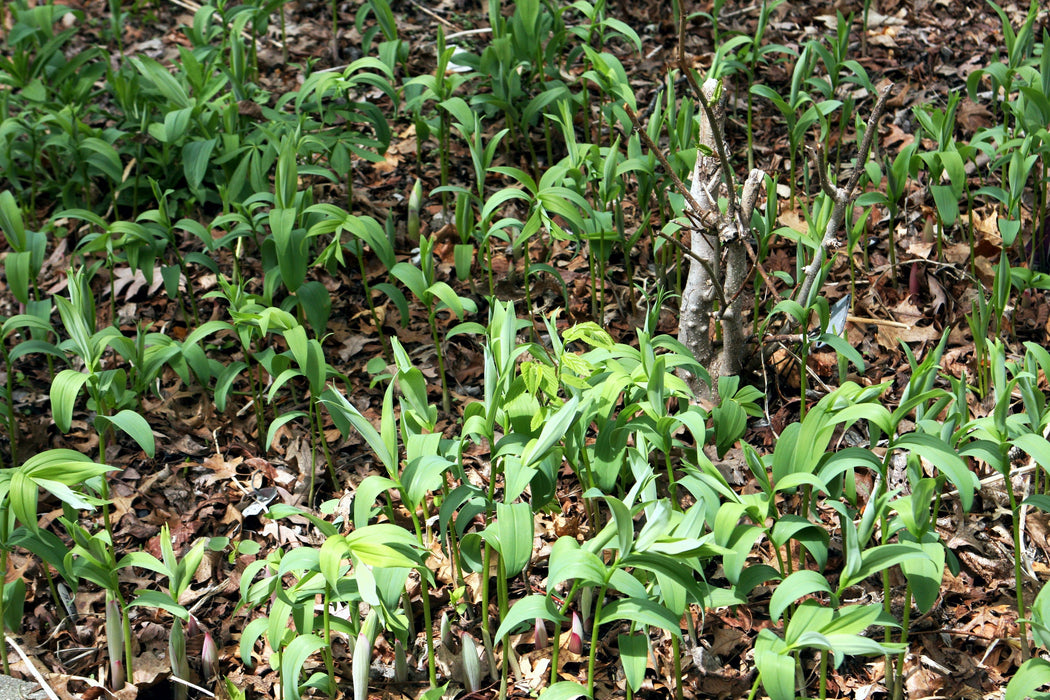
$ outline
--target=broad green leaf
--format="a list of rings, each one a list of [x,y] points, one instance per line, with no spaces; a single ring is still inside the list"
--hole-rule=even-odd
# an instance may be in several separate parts
[[[916,607],[924,614],[930,610],[939,596],[942,581],[945,562],[945,546],[934,533],[928,532],[924,534],[923,542],[917,544],[924,552],[926,556],[905,559],[900,564],[914,595]]]
[[[579,579],[582,583],[600,585],[606,581],[607,569],[601,560],[594,554],[581,548],[574,537],[562,536],[552,546],[549,562],[547,588],[549,593],[559,584],[570,579]]]
[[[189,613],[184,606],[178,604],[168,595],[159,591],[149,590],[143,590],[138,592],[137,597],[128,605],[151,607],[163,609],[184,620],[189,620]]]
[[[303,411],[294,411],[289,413],[283,414],[269,424],[264,445],[268,450],[272,448],[274,439],[279,428],[289,422],[297,418],[304,417],[308,417],[307,413]]]
[[[945,226],[952,226],[958,217],[959,213],[959,208],[958,197],[954,189],[951,185],[931,185],[930,190],[934,198],[938,217]]]
[[[375,501],[379,494],[387,490],[398,488],[398,483],[388,478],[377,475],[370,475],[362,481],[354,492],[353,502],[354,524],[356,528],[361,528],[367,525],[372,516],[375,509]]]
[[[95,502],[68,488],[115,469],[107,465],[98,464],[81,454],[69,449],[51,449],[33,456],[12,472],[8,486],[8,496],[12,511],[18,521],[34,532],[38,531],[37,514],[37,503],[39,496],[39,488],[44,488],[76,508],[87,508]]]
[[[410,459],[401,476],[401,494],[406,506],[413,509],[417,508],[428,495],[439,490],[444,482],[442,476],[454,463],[442,456],[431,454],[421,456]],[[439,434],[430,434],[426,436],[412,436],[412,438],[423,437],[432,437],[439,438]],[[436,443],[438,440],[427,440],[426,443]]]
[[[10,582],[4,583],[2,592],[4,605],[4,615],[3,624],[15,633],[19,632],[23,620],[26,588],[26,584],[24,578],[19,578]]]
[[[141,56],[133,56],[128,58],[144,77],[151,81],[160,93],[170,102],[181,108],[191,107],[193,103],[190,99],[187,92],[161,64],[152,58]]]
[[[254,664],[252,654],[255,642],[259,639],[268,626],[268,620],[265,616],[250,621],[245,627],[242,632],[239,647],[241,658],[244,664],[249,668],[253,668]]]
[[[783,580],[774,591],[771,597],[769,606],[770,616],[774,622],[779,619],[788,606],[796,602],[805,596],[816,592],[833,593],[830,584],[824,576],[814,571],[802,570],[793,573]]]
[[[980,485],[975,474],[969,470],[966,464],[955,450],[938,437],[918,432],[913,432],[900,437],[893,443],[893,447],[907,449],[927,460],[948,477],[949,481],[958,489],[960,501],[967,512],[971,508],[975,492]]]
[[[1037,507],[1045,512],[1050,513],[1050,496],[1042,494],[1033,494],[1024,500],[1023,503]]]
[[[0,191],[0,226],[12,249],[16,251],[22,251],[26,249],[26,238],[22,213],[14,196],[9,190]]]
[[[1026,432],[1019,435],[1012,439],[1011,443],[1015,446],[1023,450],[1028,454],[1041,466],[1045,469],[1050,469],[1050,441],[1038,434]]]
[[[358,431],[379,458],[390,476],[396,476],[398,472],[396,460],[397,455],[390,450],[388,441],[384,437],[387,433],[386,406],[388,401],[384,400],[384,436],[379,433],[372,425],[346,397],[339,393],[328,393],[320,400],[334,413],[338,413]],[[392,390],[392,383],[388,389],[388,395]],[[392,420],[392,411],[390,415]]]
[[[754,651],[754,661],[760,675],[762,685],[771,700],[795,700],[795,662],[793,657],[782,652],[785,647],[784,642],[767,629],[762,629],[759,634]]]
[[[211,154],[217,143],[217,139],[213,139],[189,141],[184,145],[182,150],[183,170],[187,183],[192,190],[199,188],[209,168]]]
[[[162,575],[170,579],[175,575],[174,572],[158,559],[149,553],[142,551],[128,553],[116,564],[119,569],[130,567],[134,567],[146,569]]]
[[[112,416],[97,416],[95,421],[99,424],[99,430],[104,429],[106,422],[110,423],[120,429],[135,440],[135,441],[151,460],[155,455],[155,442],[151,427],[144,417],[129,409],[125,409]]]
[[[876,656],[899,653],[905,649],[904,645],[894,643],[888,644],[879,642],[874,639],[857,634],[832,634],[824,635],[837,661],[843,656]]]
[[[1005,693],[1005,700],[1029,700],[1050,698],[1050,693],[1036,691],[1050,684],[1050,661],[1040,658],[1034,658],[1024,662],[1008,683]]]
[[[23,305],[30,302],[30,292],[35,276],[32,267],[32,252],[27,251],[8,252],[4,260],[4,265],[7,284],[13,296]]]
[[[634,692],[638,692],[643,683],[648,660],[648,638],[643,634],[618,634],[618,649],[627,682]]]
[[[680,621],[673,613],[664,606],[651,600],[635,598],[616,599],[602,608],[601,617],[596,624],[603,624],[613,620],[621,619],[638,624],[651,626],[666,630],[679,637],[681,636]]]
[[[287,700],[301,700],[299,678],[306,660],[315,652],[324,646],[324,640],[312,633],[295,637],[282,652],[280,667],[281,671],[283,698]]]
[[[349,555],[349,548],[344,537],[340,535],[334,535],[326,539],[319,550],[318,567],[329,589],[333,591],[337,588],[340,571],[343,559]]]
[[[584,494],[584,498],[594,498],[603,497],[609,507],[617,537],[617,547],[622,558],[631,553],[634,541],[634,523],[630,511],[624,503],[616,497],[603,494],[600,490],[594,488],[589,490]]]
[[[512,604],[507,614],[502,620],[496,632],[494,639],[501,640],[520,626],[526,623],[532,624],[538,618],[555,622],[562,622],[568,619],[565,615],[562,615],[549,597],[535,594],[525,597]]]
[[[53,380],[50,391],[53,419],[61,432],[66,433],[70,430],[74,407],[79,393],[89,379],[89,375],[70,369],[63,369]]]
[[[529,503],[522,502],[511,504],[496,503],[496,521],[485,530],[494,534],[498,544],[497,549],[503,560],[505,574],[507,578],[515,576],[522,571],[531,559],[533,550],[534,525],[532,509]]]
[[[543,429],[535,442],[528,445],[522,455],[523,466],[530,467],[541,461],[548,451],[564,437],[569,427],[576,418],[580,400],[578,396],[575,396],[563,405],[549,420],[545,421]]]
[[[886,544],[872,547],[862,552],[860,566],[856,573],[847,577],[844,573],[838,586],[840,591],[852,585],[903,561],[912,558],[925,556],[924,552],[914,544]]]
[[[590,696],[584,686],[578,683],[571,681],[558,681],[541,692],[538,700],[574,700],[577,698],[589,698]]]

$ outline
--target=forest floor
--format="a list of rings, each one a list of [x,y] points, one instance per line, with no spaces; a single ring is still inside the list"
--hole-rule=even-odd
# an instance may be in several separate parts
[[[177,548],[200,538],[250,533],[265,554],[272,547],[294,547],[311,533],[260,519],[253,503],[264,496],[305,507],[304,476],[311,458],[308,436],[283,427],[271,451],[260,449],[252,410],[217,412],[209,395],[167,374],[158,395],[143,398],[142,410],[159,441],[156,460],[149,460],[127,440],[110,446],[105,459],[124,470],[112,478],[112,513],[118,550],[144,549],[160,556],[157,532],[167,522]],[[842,248],[823,292],[831,301],[855,294],[846,339],[866,358],[865,370],[850,377],[863,384],[894,383],[888,397],[899,397],[910,373],[905,346],[920,359],[949,331],[941,366],[950,375],[972,374],[974,343],[966,318],[980,289],[990,289],[1001,248],[994,205],[976,202],[972,211],[973,249],[958,226],[935,243],[933,202],[922,185],[912,181],[896,233],[897,267],[889,265],[886,211],[878,210],[852,264]],[[807,40],[836,34],[836,11],[855,14],[848,50],[879,88],[894,83],[877,141],[878,152],[893,155],[917,138],[916,105],[944,106],[950,93],[965,92],[968,74],[1003,57],[1002,21],[987,3],[950,0],[880,0],[873,2],[865,35],[860,26],[861,3],[790,0],[773,12],[766,41],[798,50]],[[977,500],[966,528],[941,533],[962,564],[958,577],[946,573],[941,599],[931,612],[912,621],[906,696],[914,698],[996,698],[1019,665],[1009,510],[991,487]],[[259,47],[262,86],[276,95],[295,88],[308,61],[318,70],[351,62],[361,39],[353,25],[358,3],[340,4],[340,61],[332,61],[328,3],[306,0],[285,4],[290,61],[283,64],[275,25]],[[241,664],[236,641],[245,621],[237,609],[240,574],[254,557],[208,552],[189,601],[219,643],[223,673],[253,696],[274,696],[280,679],[266,664],[250,671]],[[103,632],[99,615],[63,629],[37,561],[15,553],[8,576],[26,576],[29,591],[20,640],[42,667],[90,677],[101,663],[98,654],[72,655],[70,649],[92,649]],[[743,606],[707,612],[703,625],[707,645],[687,663],[686,697],[746,698],[753,679],[747,654],[763,622]],[[423,144],[425,170],[417,172],[415,129],[402,118],[383,162],[355,167],[352,206],[382,222],[392,210],[400,237],[399,257],[412,255],[404,233],[407,197],[418,176],[427,192],[441,182],[433,140]],[[331,361],[355,384],[352,396],[366,417],[378,420],[384,386],[373,385],[368,363],[383,352],[357,277],[346,274],[322,279],[334,298],[326,349]],[[622,256],[610,261],[601,318],[592,313],[587,258],[557,241],[548,258],[568,285],[570,300],[559,325],[595,320],[618,341],[632,342],[643,314],[631,304],[630,288],[655,275],[653,261],[642,251],[631,260],[634,278],[629,280]],[[676,59],[677,35],[667,2],[611,0],[605,12],[633,27],[642,39],[643,54],[616,47],[640,106],[650,104]],[[471,1],[392,2],[400,37],[410,45],[409,72],[433,73],[436,27],[466,43],[485,41],[486,11]],[[766,417],[751,424],[745,439],[758,449],[771,449],[783,426],[799,418],[799,368],[789,347],[772,353],[772,365],[751,364],[745,379],[766,394]],[[193,22],[192,2],[147,2],[123,29],[126,51],[173,61],[184,38],[178,27]],[[99,441],[84,412],[76,413],[72,431],[61,435],[47,420],[46,368],[40,363],[37,390],[18,394],[25,454],[59,446],[96,454]],[[173,301],[124,279],[112,322],[131,333],[140,319],[178,335],[186,325]],[[788,137],[783,117],[768,101],[756,97],[753,126],[755,166],[783,176],[788,167]],[[461,412],[482,381],[483,358],[480,344],[461,335],[445,343],[455,415]],[[1030,289],[1014,306],[1002,334],[1010,353],[1023,353],[1022,342],[1048,343],[1047,292]],[[402,327],[393,308],[386,310],[383,333],[397,336],[438,395],[437,367],[425,312],[414,308],[410,325]],[[436,197],[424,206],[423,231],[437,237],[438,275],[479,303],[478,319],[485,318],[484,280],[456,282],[452,244]],[[882,660],[851,658],[830,673],[829,697],[882,698]],[[379,466],[361,438],[343,439],[332,427],[326,431],[347,490],[324,494],[338,500]],[[746,171],[744,101],[749,87],[738,73],[727,80],[731,106],[727,135],[738,171]],[[143,658],[160,657],[168,636],[162,611],[141,609],[134,623]],[[1050,524],[1042,512],[1027,513],[1034,572],[1043,580],[1050,574]],[[709,66],[717,48],[710,21],[700,16],[689,23],[685,51],[699,69]],[[753,33],[761,3],[729,3],[720,10],[721,37]],[[995,120],[988,108],[964,96],[958,108],[955,138],[963,143]],[[84,14],[78,42],[100,43],[108,5],[98,0],[67,0]],[[578,485],[566,479],[562,514],[545,519],[551,539],[582,518]],[[521,299],[522,275],[499,250],[492,260],[500,299]],[[820,393],[839,382],[835,352],[818,351],[810,358],[811,386]],[[49,259],[41,286],[51,294],[63,294],[71,253],[59,247]],[[774,244],[764,264],[765,273],[796,273],[795,244],[785,239]],[[623,683],[612,656],[599,656],[600,697],[620,696]],[[203,318],[221,318],[225,307],[200,295],[216,287],[214,275],[189,281],[198,294]],[[460,139],[452,140],[453,181],[471,187],[470,157]],[[375,681],[374,698],[418,697],[426,683],[400,687]],[[790,65],[772,63],[760,76],[765,85],[787,90]],[[790,228],[806,228],[781,186],[778,222]],[[562,304],[555,290],[543,288],[543,277],[534,279],[533,298],[547,300],[537,314]],[[79,611],[98,613],[104,594],[82,589],[75,600]],[[666,678],[656,674],[641,697],[674,697]],[[346,188],[328,184],[314,189],[317,201],[346,201]],[[676,310],[670,304],[660,316],[659,332],[677,334]],[[1015,27],[1023,23],[1028,7],[1008,1],[1003,9]],[[440,571],[434,601],[447,607],[452,587]],[[856,115],[866,119],[875,100],[857,89]],[[1034,237],[1030,212],[1021,237],[1049,240],[1050,229]],[[465,460],[483,473],[486,454],[477,451]],[[563,674],[584,674],[586,665],[570,658]],[[138,697],[162,697],[162,691],[144,682]],[[639,205],[627,207],[629,229],[637,225]],[[379,666],[392,655],[389,645],[377,651]],[[501,151],[495,164],[521,166],[525,157],[509,163]],[[155,679],[165,678],[165,665],[158,660]],[[710,2],[700,2],[692,11],[710,12]],[[32,387],[34,367],[26,365],[27,383]],[[495,687],[470,697],[495,697]],[[854,124],[841,139],[855,139]],[[134,587],[153,584],[143,576]]]

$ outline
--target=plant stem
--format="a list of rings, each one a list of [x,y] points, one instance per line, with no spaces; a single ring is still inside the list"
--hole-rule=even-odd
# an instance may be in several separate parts
[[[906,585],[904,605],[902,616],[902,621],[901,644],[907,644],[911,608],[913,595],[910,580]],[[903,693],[904,680],[903,673],[903,667],[906,655],[906,650],[898,656],[894,678],[894,684],[892,696],[894,700],[901,700]]]
[[[594,699],[595,662],[596,660],[596,652],[598,644],[601,615],[605,595],[607,588],[607,584],[603,584],[600,588],[595,605],[595,609],[593,614],[590,647],[588,651],[588,696]]]
[[[334,663],[332,653],[332,644],[330,618],[330,591],[327,585],[324,594],[324,605],[322,613],[323,617],[323,632],[325,643],[322,652],[323,657],[330,684],[329,687],[329,697],[334,699],[335,695],[336,685]]]
[[[432,620],[432,614],[429,597],[429,585],[424,571],[422,568],[419,572],[420,578],[420,594],[424,615],[424,634],[426,643],[428,667],[428,677],[431,689],[437,687],[436,664],[433,639],[434,635]],[[418,542],[426,549],[418,516],[413,508],[410,512]]]
[[[672,651],[675,680],[675,696],[676,700],[683,700],[684,696],[681,657],[681,649],[680,638],[676,635],[672,635]]]
[[[6,572],[8,556],[8,552],[6,548],[0,549],[0,635],[6,634],[5,613],[3,595],[6,585]],[[10,674],[10,670],[7,649],[6,638],[0,641],[0,661],[5,676]],[[0,535],[0,541],[5,542],[7,541],[6,525],[7,521],[7,509],[0,509],[0,516],[2,520],[0,527],[3,531]]]
[[[1020,645],[1021,649],[1022,662],[1027,661],[1031,656],[1031,650],[1028,643],[1028,638],[1024,598],[1021,559],[1022,559],[1019,508],[1011,481],[1008,474],[1005,483],[1006,489],[1009,496],[1011,509],[1013,515],[1012,522],[1012,533],[1014,545],[1014,568]]]
[[[443,353],[439,340],[436,322],[436,317],[434,308],[432,308],[429,317],[429,323],[431,331],[432,339],[436,352],[438,364],[438,370],[440,378],[442,391],[442,407],[445,414],[450,413],[450,394],[445,369],[445,365]]]

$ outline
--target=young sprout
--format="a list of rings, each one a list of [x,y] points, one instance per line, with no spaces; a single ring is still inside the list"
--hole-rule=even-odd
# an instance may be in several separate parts
[[[394,677],[397,682],[402,683],[406,682],[408,678],[407,659],[404,647],[399,639],[395,641],[394,649],[395,653],[394,673]]]
[[[368,694],[368,682],[371,657],[371,644],[366,634],[360,633],[357,639],[354,649],[351,668],[354,700],[367,700]]]
[[[584,631],[581,619],[577,613],[573,611],[570,634],[567,646],[568,650],[575,654],[583,654],[583,639]]]
[[[542,618],[536,618],[535,625],[534,637],[533,641],[534,649],[543,649],[547,647],[548,641],[548,637],[545,624]]]
[[[111,685],[114,690],[119,690],[123,688],[125,683],[125,672],[122,660],[124,650],[123,623],[119,603],[115,598],[107,595],[105,625],[107,641],[107,647],[110,659]]]
[[[464,632],[461,637],[462,641],[461,656],[464,684],[469,692],[474,693],[480,690],[481,682],[481,675],[480,662],[477,648],[473,639],[468,633]]]
[[[204,679],[207,681],[218,675],[219,655],[217,646],[209,632],[205,630],[201,655]]]
[[[443,612],[440,622],[439,628],[440,632],[440,636],[439,636],[442,646],[448,647],[451,646],[453,638],[452,635],[450,621],[447,612]]]

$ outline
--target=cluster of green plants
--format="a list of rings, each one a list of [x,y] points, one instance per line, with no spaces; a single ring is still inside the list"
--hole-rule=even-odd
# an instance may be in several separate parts
[[[868,186],[846,221],[851,265],[874,211],[888,214],[891,268],[897,269],[895,230],[911,182],[929,190],[939,243],[963,235],[974,250],[973,211],[992,202],[998,214],[1003,249],[989,295],[979,294],[969,317],[976,353],[972,379],[939,372],[947,338],[920,360],[909,353],[909,381],[893,410],[888,386],[844,381],[783,430],[769,455],[743,442],[749,417],[762,416],[759,390],[722,376],[712,408],[697,406],[681,374],[707,375],[680,342],[656,330],[662,307],[680,288],[683,251],[674,236],[690,224],[673,180],[687,177],[695,158],[698,109],[670,73],[638,124],[636,93],[620,58],[643,47],[635,30],[609,15],[604,1],[487,3],[490,38],[458,49],[437,29],[433,73],[411,75],[408,47],[385,0],[362,2],[356,20],[364,57],[334,71],[305,65],[300,89],[275,96],[262,87],[258,44],[284,3],[202,4],[172,65],[124,53],[116,3],[109,45],[78,51],[76,29],[58,30],[70,7],[12,0],[0,18],[11,25],[0,60],[0,226],[7,242],[4,276],[17,310],[0,327],[5,379],[0,407],[9,441],[0,462],[0,571],[15,547],[38,556],[54,600],[60,583],[104,589],[110,686],[134,678],[133,606],[170,612],[172,676],[189,681],[185,645],[195,618],[179,602],[203,556],[203,540],[179,557],[165,528],[160,556],[115,551],[106,449],[120,442],[155,457],[154,433],[142,404],[167,378],[203,388],[219,412],[250,406],[259,451],[268,451],[282,428],[305,429],[311,439],[308,507],[272,506],[267,515],[311,525],[318,545],[266,551],[240,577],[240,657],[248,668],[267,647],[285,699],[312,692],[335,696],[341,682],[367,698],[369,665],[380,636],[395,649],[395,676],[405,680],[413,658],[438,698],[451,680],[438,675],[439,646],[461,649],[464,686],[475,692],[482,683],[479,650],[502,696],[519,670],[510,634],[532,627],[536,646],[554,631],[548,700],[594,695],[599,643],[613,631],[629,697],[642,688],[654,640],[670,635],[679,697],[683,689],[682,649],[699,641],[707,609],[762,605],[772,623],[754,641],[754,690],[777,700],[826,691],[828,671],[851,656],[885,656],[890,693],[901,698],[910,619],[936,606],[944,570],[960,567],[934,526],[950,491],[968,512],[978,486],[975,463],[1001,473],[1011,502],[1022,665],[1007,697],[1034,697],[1050,664],[1029,646],[1050,647],[1050,592],[1025,608],[1019,508],[1050,508],[1050,409],[1039,383],[1050,374],[1050,353],[1032,342],[1013,359],[999,338],[1010,299],[1028,289],[1049,289],[1044,242],[1020,230],[1046,231],[1050,147],[1050,40],[1036,35],[1037,3],[1016,33],[1000,7],[1007,58],[970,75],[969,97],[989,104],[1000,123],[961,143],[954,120],[960,97],[914,111],[921,131],[913,145],[858,166],[836,134],[863,130],[853,94],[876,86],[849,51],[853,19],[840,16],[836,35],[794,48],[764,42],[778,0],[762,2],[755,33],[735,36],[719,29],[719,0],[706,17],[718,46],[707,76],[745,85],[747,139],[758,100],[771,102],[787,126],[789,206],[805,215],[806,234],[777,227],[776,177],[764,181],[770,202],[752,218],[758,264],[785,238],[796,243],[797,272],[777,274],[784,300],[756,298],[753,319],[759,336],[776,317],[829,329],[829,307],[817,283],[807,298],[790,298],[819,248],[834,204],[804,166],[803,146],[822,144],[828,173],[861,166]],[[348,398],[355,386],[326,343],[335,300],[325,281],[353,275],[383,346],[369,369],[384,392],[377,427]],[[354,181],[363,163],[382,161],[397,127],[407,124],[417,131],[416,178],[403,213],[378,220],[355,207]],[[54,424],[65,434],[83,407],[98,438],[98,459],[60,448],[28,456],[20,440],[18,390],[36,390],[24,371],[45,364]],[[531,279],[547,274],[570,296],[552,256],[563,244],[587,261],[591,321],[568,327],[534,312]],[[189,330],[181,339],[141,324],[128,332],[116,321],[119,270],[160,285]],[[607,272],[614,262],[631,281],[639,258],[655,261],[656,291],[626,285],[631,304],[649,307],[632,344],[617,342],[604,329]],[[567,478],[578,484],[591,538],[559,537],[543,561],[534,552],[536,516],[559,508],[557,486]],[[364,438],[382,471],[355,485],[350,512],[316,496],[346,489],[324,429]],[[454,410],[446,355],[455,336],[476,341],[485,359],[480,398]],[[406,347],[380,329],[386,304],[405,328],[421,309],[437,366],[440,400]],[[449,560],[460,602],[470,574],[480,574],[479,604],[459,603],[437,621],[431,592],[438,582],[426,562],[436,547]],[[444,279],[435,262],[435,238],[421,225],[424,198],[440,200],[455,231],[455,279]],[[496,300],[492,259],[506,249],[524,281],[520,306]],[[46,259],[62,245],[72,260],[64,295],[41,292]],[[758,490],[740,495],[716,465],[738,445]],[[20,626],[27,588],[18,580],[3,584],[0,618],[11,631]],[[803,362],[814,343],[828,343],[863,375],[865,359],[834,332],[800,337]],[[557,658],[564,629],[570,650],[588,660],[584,683],[559,680]],[[1016,450],[1037,463],[1034,495],[1014,494],[1012,472]],[[130,566],[155,573],[159,587],[130,595],[119,574]],[[41,528],[36,508],[41,488],[62,504],[63,516]],[[850,604],[848,592],[880,576],[882,603]],[[487,481],[469,478],[467,448],[488,450]],[[513,583],[545,571],[545,590],[513,600]],[[979,188],[966,188],[966,163],[986,155]],[[888,469],[896,459],[907,464],[907,488],[891,488]],[[774,62],[790,65],[788,85],[762,83]],[[838,448],[846,429],[865,435],[867,447]],[[340,645],[353,650],[351,679],[337,665]],[[974,395],[995,407],[985,418],[970,414]],[[871,494],[856,491],[859,471],[876,475]],[[458,179],[452,157],[464,147],[470,158]],[[205,295],[193,287],[205,272],[217,280]],[[425,193],[426,163],[434,160],[438,176]],[[207,670],[218,665],[215,647],[205,644]],[[903,592],[891,585],[893,568],[906,580]],[[96,508],[101,517],[91,526],[79,515]],[[646,146],[665,144],[669,158]]]

